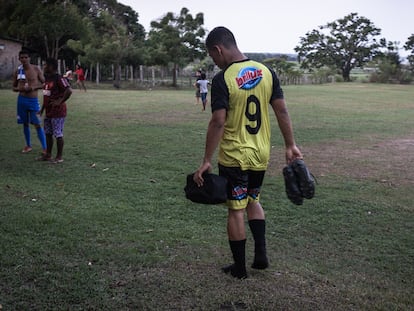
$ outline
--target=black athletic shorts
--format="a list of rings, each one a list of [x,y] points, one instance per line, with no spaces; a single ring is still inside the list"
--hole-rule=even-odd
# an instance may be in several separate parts
[[[247,207],[248,203],[253,202],[259,202],[261,188],[265,174],[265,171],[256,171],[248,170],[244,171],[237,167],[226,167],[219,164],[219,175],[227,178],[228,182],[227,191],[228,200],[227,201],[227,206],[231,209],[239,210]]]

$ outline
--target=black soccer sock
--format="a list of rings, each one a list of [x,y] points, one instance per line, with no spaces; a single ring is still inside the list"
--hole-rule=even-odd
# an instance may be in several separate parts
[[[254,261],[251,268],[260,269],[266,269],[269,265],[266,253],[265,227],[265,221],[266,220],[262,219],[249,220],[249,226],[253,236],[255,243],[255,252]]]
[[[246,239],[242,240],[233,241],[229,240],[230,248],[231,249],[234,261],[234,264],[230,266],[223,269],[223,271],[227,273],[230,272],[232,276],[242,279],[247,277],[247,275],[245,263],[245,249]]]

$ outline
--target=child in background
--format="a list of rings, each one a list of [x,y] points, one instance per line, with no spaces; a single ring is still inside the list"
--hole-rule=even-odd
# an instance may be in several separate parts
[[[72,92],[68,81],[57,73],[57,61],[52,58],[47,58],[44,70],[46,80],[43,91],[44,97],[43,105],[40,113],[42,114],[45,109],[46,113],[46,116],[44,120],[44,128],[46,136],[47,148],[47,153],[38,160],[49,161],[55,163],[63,163],[63,148],[64,144],[63,135],[64,122],[67,113],[65,101],[71,96]],[[57,152],[56,158],[52,161],[53,135],[56,138]]]
[[[197,78],[197,80],[195,84],[194,85],[196,89],[195,95],[196,99],[196,105],[199,104],[200,99],[201,95],[200,92],[200,88],[198,84],[198,82],[200,79],[201,78]]]
[[[203,106],[202,112],[203,110],[204,112],[207,104],[207,100],[208,86],[210,82],[206,79],[206,74],[204,73],[201,74],[201,79],[197,81],[197,85],[198,85],[200,89],[200,93]]]
[[[83,69],[78,63],[76,66],[75,75],[77,76],[77,80],[76,82],[80,90],[84,89],[85,93],[86,91],[86,87],[84,82],[85,80],[85,74]]]
[[[64,75],[63,76],[69,83],[70,85],[73,79],[73,72],[68,65],[66,68],[66,71]]]
[[[195,95],[196,99],[196,105],[199,104],[200,97],[201,97],[200,93],[200,89],[198,84],[197,83],[201,78],[201,70],[197,70],[196,75],[195,73],[196,81],[194,84],[194,86],[196,89]]]

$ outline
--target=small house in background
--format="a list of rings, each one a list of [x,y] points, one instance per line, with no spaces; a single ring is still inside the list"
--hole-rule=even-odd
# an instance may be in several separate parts
[[[11,78],[14,71],[20,63],[18,58],[18,54],[22,47],[22,42],[8,38],[0,37],[0,80],[6,80]]]

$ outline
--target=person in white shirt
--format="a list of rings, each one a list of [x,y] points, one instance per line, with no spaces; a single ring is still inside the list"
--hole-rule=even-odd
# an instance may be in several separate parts
[[[73,72],[68,65],[66,68],[66,71],[64,75],[63,76],[69,83],[70,85],[73,79]]]
[[[198,85],[200,89],[200,93],[202,101],[203,106],[203,110],[204,112],[207,104],[207,100],[208,86],[210,82],[206,78],[206,74],[204,73],[201,74],[201,79],[197,81],[197,85]]]

